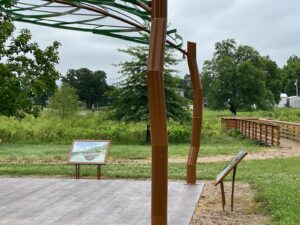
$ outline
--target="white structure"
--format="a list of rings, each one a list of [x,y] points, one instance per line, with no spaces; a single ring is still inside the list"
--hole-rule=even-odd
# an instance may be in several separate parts
[[[289,106],[287,105],[288,101],[288,97],[287,94],[283,93],[281,93],[280,96],[280,101],[278,105],[279,108],[283,108]]]
[[[288,106],[294,108],[300,108],[300,97],[298,96],[291,96],[289,97],[288,98]]]

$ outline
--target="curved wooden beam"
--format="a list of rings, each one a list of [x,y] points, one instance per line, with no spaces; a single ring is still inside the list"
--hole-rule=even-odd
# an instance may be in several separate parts
[[[202,87],[201,80],[198,68],[196,56],[196,43],[188,42],[187,56],[188,64],[190,72],[193,91],[193,111],[191,143],[187,164],[187,184],[196,184],[196,167],[198,155],[200,147],[201,132],[202,128],[203,104],[203,91]]]
[[[167,26],[167,0],[152,0],[152,7],[151,32],[150,38],[149,55],[147,73],[148,95],[151,131],[152,155],[152,172],[151,195],[151,225],[167,225],[167,208],[168,186],[168,146],[167,123],[164,85],[163,73],[164,67],[164,59],[166,38]]]

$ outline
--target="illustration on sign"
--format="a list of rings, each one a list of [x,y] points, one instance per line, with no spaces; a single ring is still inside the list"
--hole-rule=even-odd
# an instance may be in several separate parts
[[[109,141],[74,141],[72,147],[71,151],[69,155],[69,163],[86,164],[84,163],[91,164],[105,164],[106,158],[106,156],[108,152],[109,145]]]

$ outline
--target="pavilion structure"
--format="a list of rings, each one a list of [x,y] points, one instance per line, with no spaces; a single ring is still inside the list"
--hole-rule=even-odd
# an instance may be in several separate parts
[[[190,72],[193,90],[193,110],[191,144],[187,162],[187,175],[186,179],[188,184],[196,184],[196,166],[200,145],[200,140],[202,121],[202,86],[196,58],[196,43],[187,42],[187,50],[183,48],[182,38],[177,33],[177,29],[168,29],[167,24],[167,16],[168,0],[53,0],[0,0],[0,10],[4,16],[14,21],[22,22],[51,27],[92,33],[149,45],[149,53],[147,71],[148,97],[151,130],[152,158],[151,212],[151,221],[152,225],[163,225],[167,224],[167,214],[168,178],[167,174],[168,168],[168,143],[165,95],[163,77],[165,47],[174,48],[186,55]]]

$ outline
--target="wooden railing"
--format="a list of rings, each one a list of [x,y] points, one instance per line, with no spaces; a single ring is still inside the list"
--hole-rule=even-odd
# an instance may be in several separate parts
[[[257,141],[266,145],[267,146],[275,146],[273,145],[279,146],[280,144],[280,126],[269,121],[263,120],[261,120],[257,118],[229,118],[223,117],[222,120],[222,126],[225,131],[230,131],[228,130],[234,129],[238,130],[241,134],[247,137]]]
[[[295,141],[300,142],[300,123],[287,122],[274,120],[261,119],[261,121],[265,121],[270,122],[280,127],[280,136],[283,138],[289,139]]]

